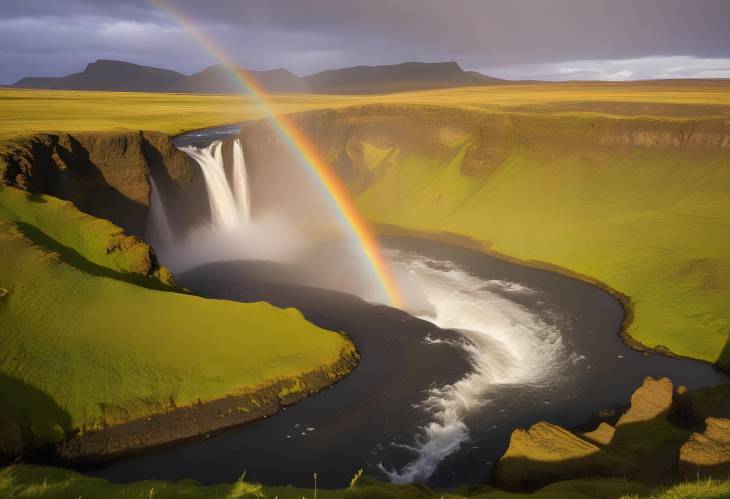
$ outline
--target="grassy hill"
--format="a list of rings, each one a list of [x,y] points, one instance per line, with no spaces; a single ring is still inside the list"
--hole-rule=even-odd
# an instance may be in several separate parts
[[[120,229],[109,222],[81,213],[71,203],[6,187],[0,189],[0,284],[4,290],[0,299],[0,342],[4,346],[0,359],[0,413],[13,419],[19,428],[26,446],[33,447],[58,440],[73,430],[89,430],[227,396],[250,393],[264,403],[266,396],[253,393],[282,382],[294,393],[320,388],[345,374],[347,361],[353,354],[353,345],[339,334],[316,328],[294,309],[282,310],[264,303],[244,304],[199,298],[168,286],[169,276],[152,263],[150,248],[138,239],[123,235]],[[302,378],[309,373],[321,373],[321,386],[308,386]]]

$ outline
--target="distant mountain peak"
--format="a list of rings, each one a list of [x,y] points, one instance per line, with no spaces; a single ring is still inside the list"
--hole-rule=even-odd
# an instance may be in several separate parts
[[[232,70],[224,65],[217,64],[208,67],[203,70],[188,77],[177,86],[175,91],[193,93],[236,93],[245,90]],[[246,77],[254,80],[261,87],[270,93],[300,93],[308,91],[299,77],[285,69],[277,69],[260,71],[243,68],[234,68],[234,71],[244,72]]]
[[[255,81],[266,91],[273,93],[297,93],[310,91],[320,93],[374,93],[463,86],[490,85],[502,81],[471,71],[464,71],[457,62],[451,61],[430,63],[412,61],[390,65],[360,66],[329,70],[301,78],[284,68],[260,71],[241,68],[236,69]],[[172,92],[195,93],[238,93],[245,90],[233,71],[218,63],[190,76],[172,70],[109,59],[100,59],[88,64],[82,72],[60,77],[30,77],[19,80],[12,86],[22,88],[118,91]]]
[[[463,86],[473,86],[497,83],[501,80],[470,71],[464,71],[457,62],[452,61],[440,62],[418,62],[413,61],[396,64],[369,66],[358,66],[329,70],[306,76],[302,78],[307,85],[310,91],[322,93],[375,93]]]

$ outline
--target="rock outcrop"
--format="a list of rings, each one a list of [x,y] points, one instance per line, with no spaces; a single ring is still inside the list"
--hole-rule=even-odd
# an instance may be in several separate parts
[[[693,433],[690,438],[680,449],[678,470],[681,477],[685,477],[689,479],[694,479],[699,476],[727,479],[730,475],[730,419],[714,418],[707,418],[706,423],[706,430],[702,433]]]
[[[631,403],[628,409],[619,419],[616,425],[617,428],[628,424],[650,421],[656,418],[667,415],[672,405],[674,391],[672,382],[667,378],[655,379],[647,377],[642,385],[632,394]]]
[[[601,422],[595,430],[585,433],[581,436],[586,439],[596,444],[605,446],[610,444],[616,432],[616,428],[605,422]]]
[[[595,444],[561,427],[541,421],[535,424],[528,430],[517,429],[512,433],[508,450],[500,459],[492,473],[493,483],[508,490],[533,490],[551,482],[584,476],[588,474],[603,476],[609,473],[612,467],[613,458]]]
[[[492,479],[495,484],[511,490],[531,490],[556,481],[586,477],[624,477],[651,481],[664,479],[675,474],[677,467],[677,453],[680,455],[679,470],[686,476],[701,471],[727,473],[730,460],[730,420],[709,418],[705,434],[694,433],[687,443],[689,432],[685,423],[693,420],[689,395],[684,387],[675,390],[669,378],[646,378],[642,386],[635,391],[631,398],[631,404],[614,426],[602,421],[595,430],[581,434],[544,422],[538,422],[528,430],[515,430],[511,436],[509,448],[493,470]]]

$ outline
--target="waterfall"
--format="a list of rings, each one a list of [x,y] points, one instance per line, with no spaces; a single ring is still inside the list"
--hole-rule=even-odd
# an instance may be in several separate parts
[[[233,192],[237,207],[241,223],[248,224],[250,221],[250,192],[246,172],[244,155],[239,140],[235,139],[233,142],[233,183]]]
[[[163,247],[169,247],[173,244],[174,240],[168,217],[157,187],[151,174],[149,178],[150,184],[150,216],[148,220],[148,227],[147,232],[153,235],[155,245]]]
[[[231,141],[232,150],[224,152],[223,142],[219,140],[201,147],[183,146],[178,148],[196,162],[201,171],[210,209],[210,220],[202,221],[196,216],[192,216],[191,210],[198,206],[197,189],[180,190],[168,199],[166,190],[159,192],[151,177],[152,189],[146,236],[153,245],[160,260],[175,273],[182,273],[205,263],[246,259],[288,261],[302,249],[302,239],[298,226],[292,224],[284,214],[264,212],[254,220],[251,216],[251,195],[244,156],[239,139]],[[180,233],[170,230],[180,227]]]
[[[231,230],[249,223],[250,219],[250,195],[243,154],[239,140],[235,139],[233,143],[232,163],[233,187],[229,183],[226,174],[222,151],[223,142],[215,141],[208,146],[200,149],[193,146],[182,147],[181,150],[194,159],[200,167],[203,174],[209,199],[211,214],[211,222],[214,227]]]

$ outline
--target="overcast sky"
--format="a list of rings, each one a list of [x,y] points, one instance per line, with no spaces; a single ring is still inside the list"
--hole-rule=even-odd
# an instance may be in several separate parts
[[[458,61],[463,67],[495,76],[516,79],[633,79],[679,77],[730,77],[730,0],[300,0],[167,0],[194,20],[201,30],[221,44],[241,66],[256,69],[286,68],[300,75],[338,67],[420,61]],[[82,70],[88,62],[98,59],[116,59],[193,73],[218,62],[167,14],[146,0],[0,0],[0,83],[11,83],[24,76],[58,76]]]

